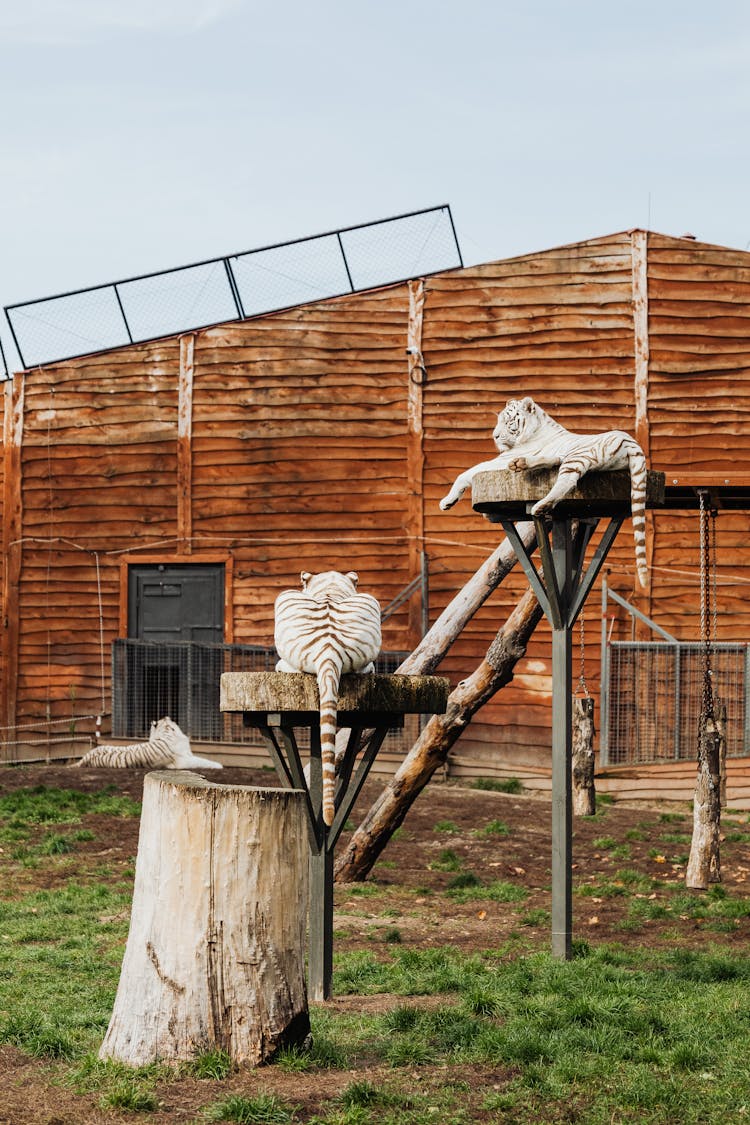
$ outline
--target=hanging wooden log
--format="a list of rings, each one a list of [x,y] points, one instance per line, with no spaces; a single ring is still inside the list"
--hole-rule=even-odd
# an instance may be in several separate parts
[[[213,784],[190,772],[165,771],[146,775],[130,929],[111,1021],[99,1054],[135,1067],[161,1060],[186,1060],[211,1050],[224,1049],[233,1061],[259,1064],[271,1058],[281,1046],[301,1043],[310,1034],[304,967],[308,882],[308,845],[303,794],[296,791]]]
[[[574,697],[572,712],[572,772],[573,814],[580,816],[594,816],[596,809],[596,801],[594,777],[595,767],[594,734],[594,699],[589,697]]]
[[[694,799],[692,843],[686,873],[686,885],[688,889],[705,890],[710,883],[721,882],[720,853],[720,801],[721,787],[720,752],[721,736],[715,716],[709,715],[703,720],[698,759],[698,768]]]
[[[335,878],[340,882],[364,880],[395,830],[399,827],[411,806],[435,772],[445,761],[450,750],[480,707],[512,679],[514,666],[524,654],[529,639],[542,616],[542,611],[534,593],[530,589],[521,599],[494,639],[481,663],[471,675],[459,683],[448,698],[447,713],[433,716],[393,777],[353,835],[335,867]]]

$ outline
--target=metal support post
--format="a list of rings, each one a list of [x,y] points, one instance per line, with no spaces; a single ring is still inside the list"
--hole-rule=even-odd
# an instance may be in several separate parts
[[[541,575],[524,545],[512,519],[500,519],[505,531],[552,627],[552,670],[553,688],[552,711],[552,923],[551,947],[553,954],[563,959],[570,959],[572,944],[572,634],[573,627],[622,523],[622,517],[612,517],[587,567],[584,566],[586,550],[599,522],[597,518],[575,520],[554,515],[546,519],[535,517],[537,542],[542,569]]]
[[[570,958],[572,942],[572,628],[567,620],[572,599],[572,546],[569,521],[554,520],[552,531],[552,562],[559,599],[561,627],[553,627],[552,644],[552,677],[553,681],[552,724],[552,922],[551,946],[553,955],[566,960]]]
[[[330,999],[332,995],[334,884],[334,852],[324,844],[317,852],[310,850],[310,903],[308,968],[309,998],[317,1002]]]

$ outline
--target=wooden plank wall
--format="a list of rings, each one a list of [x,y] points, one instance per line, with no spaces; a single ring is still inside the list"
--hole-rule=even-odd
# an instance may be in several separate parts
[[[19,587],[3,649],[16,676],[1,725],[20,724],[19,740],[5,739],[5,759],[66,755],[71,718],[77,715],[76,734],[93,730],[96,713],[111,710],[109,672],[111,640],[124,633],[126,586],[122,581],[123,561],[225,560],[233,565],[233,604],[228,608],[227,640],[271,644],[274,597],[282,588],[299,585],[300,570],[357,569],[362,590],[374,590],[385,605],[418,573],[407,527],[407,287],[400,286],[263,319],[50,366],[17,377],[16,388],[26,386],[21,447],[7,449],[20,460],[23,506],[23,551]],[[416,643],[407,605],[384,628],[384,647],[403,650]]]
[[[431,616],[437,614],[503,533],[472,512],[467,496],[448,512],[440,513],[438,503],[458,471],[496,454],[491,438],[497,414],[509,399],[531,395],[568,428],[593,431],[614,428],[634,429],[632,273],[631,239],[625,234],[428,279],[422,347],[428,374],[425,393],[425,525],[431,572]],[[548,760],[551,687],[550,634],[545,622],[538,629],[509,689],[482,710],[455,752],[456,767],[493,773],[499,756],[522,766]],[[527,583],[520,571],[512,575],[462,636],[445,665],[456,680],[470,671]],[[595,594],[585,613],[586,675],[596,675],[600,610]],[[632,542],[624,532],[611,559],[632,586]]]
[[[193,401],[193,547],[212,546],[231,550],[235,560],[235,642],[270,643],[273,635],[273,602],[281,589],[298,585],[301,570],[356,569],[362,591],[374,591],[385,605],[415,576],[410,567],[407,504],[406,342],[408,299],[405,285],[200,333],[196,341]],[[386,624],[383,647],[401,650],[408,643],[406,609]]]
[[[273,598],[305,569],[357,569],[361,586],[387,603],[418,573],[421,548],[429,554],[432,621],[496,544],[499,530],[472,513],[468,498],[445,514],[437,503],[458,471],[494,454],[490,432],[506,399],[530,394],[569,428],[594,431],[617,427],[647,435],[655,468],[728,472],[748,468],[747,329],[750,318],[750,255],[659,236],[625,233],[353,296],[27,372],[16,379],[5,428],[4,543],[24,540],[8,558],[17,570],[18,589],[3,636],[3,717],[30,725],[101,711],[103,637],[105,710],[109,709],[109,646],[126,622],[122,578],[128,560],[227,560],[233,568],[233,601],[227,612],[227,637],[239,642],[271,642]],[[465,774],[546,771],[549,761],[550,635],[542,624],[510,688],[483,711],[454,751],[455,770]],[[698,594],[694,568],[695,516],[665,513],[654,518],[654,580],[649,598],[638,602],[679,636],[693,637]],[[743,512],[720,521],[722,639],[747,638],[750,621],[742,591],[748,561],[748,517]],[[460,639],[444,668],[454,681],[473,669],[527,583],[514,572]],[[609,560],[609,582],[628,599],[635,595],[632,537],[626,523]],[[600,612],[598,587],[585,610],[584,650],[587,685],[598,695]],[[419,619],[415,600],[387,622],[385,648],[412,648]],[[618,612],[614,635],[629,636],[629,626]],[[12,488],[6,474],[14,456],[20,468]],[[7,449],[15,418],[19,444]],[[49,755],[66,751],[50,741]]]
[[[649,404],[652,465],[676,477],[699,472],[720,483],[750,470],[750,254],[653,235],[649,236],[648,271],[650,358]],[[662,625],[681,640],[698,639],[699,521],[696,513],[673,513],[657,517],[652,611]],[[750,589],[750,512],[723,512],[717,519],[719,640],[749,640],[750,631],[746,606]]]
[[[118,631],[119,576],[118,553],[175,533],[175,439],[177,342],[170,340],[26,372],[21,457],[23,512],[23,557],[16,610],[19,622],[15,718],[23,744],[53,757],[67,748],[57,742],[70,734],[73,716],[94,715],[102,709],[102,652],[99,635],[104,635],[107,682],[109,671],[109,644]],[[10,760],[28,752],[11,745],[5,749]],[[92,720],[76,723],[76,734],[93,729]],[[44,719],[58,721],[47,737]]]

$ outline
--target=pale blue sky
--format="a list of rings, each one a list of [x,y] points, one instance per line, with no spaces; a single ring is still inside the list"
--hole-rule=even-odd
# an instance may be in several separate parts
[[[690,231],[701,239],[743,249],[750,247],[750,4],[745,0],[630,0],[626,3],[480,0],[316,0],[261,3],[256,0],[3,0],[0,5],[1,231],[0,305],[449,202],[466,262],[488,261],[640,225],[677,235]],[[16,361],[4,319],[0,331],[12,367]]]

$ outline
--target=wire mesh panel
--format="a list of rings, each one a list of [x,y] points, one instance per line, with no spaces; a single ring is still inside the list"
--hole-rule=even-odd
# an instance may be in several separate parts
[[[6,310],[18,350],[25,367],[30,367],[57,359],[64,359],[124,345],[130,342],[127,325],[117,299],[116,288],[112,285],[17,306],[12,315]]]
[[[220,260],[205,264],[172,271],[128,282],[119,283],[117,289],[133,340],[143,340],[181,332],[186,324],[194,328],[238,318],[239,312],[224,262]]]
[[[700,712],[703,693],[704,649],[700,643],[611,642],[607,647],[608,687],[601,700],[607,714],[603,727],[606,737],[602,746],[602,763],[613,765],[696,759]],[[749,750],[747,737],[748,645],[723,643],[713,645],[712,684],[714,697],[727,707],[727,755],[742,756]]]
[[[27,367],[67,359],[272,311],[460,266],[462,261],[449,207],[443,206],[294,241],[6,307],[5,312],[22,364]]]
[[[420,215],[394,219],[342,232],[341,237],[354,288],[361,289],[383,284],[386,279],[400,280],[452,268],[456,263],[456,244],[449,211],[445,209],[437,209]]]
[[[244,726],[242,714],[220,712],[220,677],[223,672],[273,671],[278,657],[274,648],[253,645],[203,644],[192,642],[160,643],[129,639],[116,639],[112,650],[113,737],[136,740],[148,738],[151,723],[169,714],[193,741],[264,747],[263,738],[255,728]],[[385,746],[393,751],[409,749],[415,737],[416,722],[389,732]],[[392,674],[407,654],[403,652],[380,653],[375,671]],[[306,728],[298,731],[298,743],[303,750],[309,748],[309,733]]]
[[[350,292],[352,288],[338,237],[333,235],[237,256],[230,262],[243,308],[246,316],[335,296]]]

